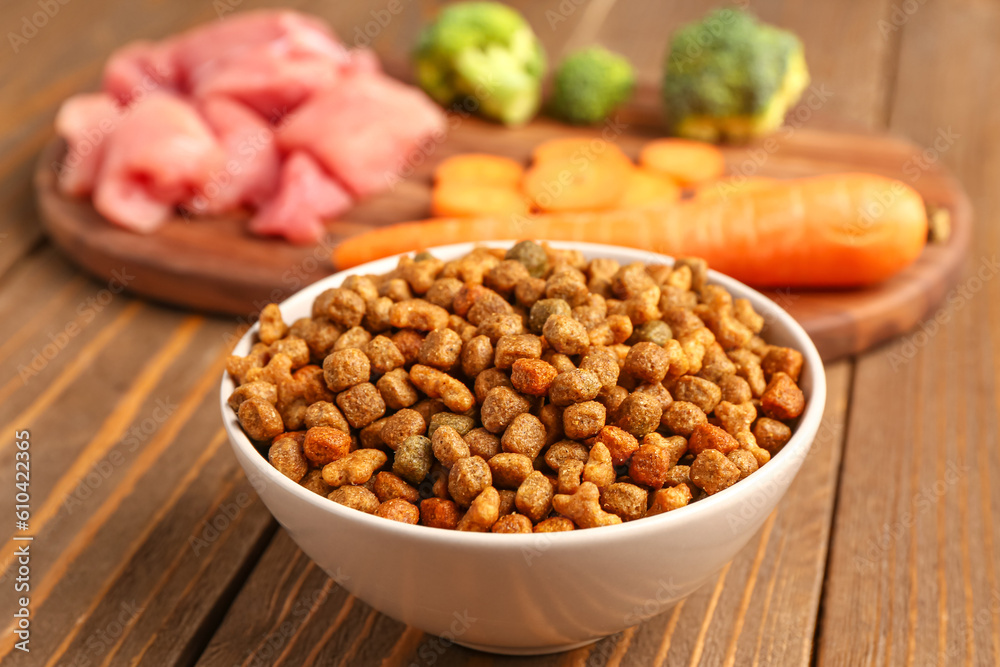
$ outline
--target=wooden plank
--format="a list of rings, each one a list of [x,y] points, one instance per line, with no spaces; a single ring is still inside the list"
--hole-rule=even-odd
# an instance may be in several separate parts
[[[1000,129],[983,110],[998,102],[1000,90],[981,81],[992,81],[1000,56],[994,36],[1000,27],[1000,10],[993,4],[960,2],[924,3],[882,27],[892,34],[901,33],[901,62],[891,114],[891,127],[928,146],[928,161],[939,161],[953,168],[970,192],[980,222],[962,281],[946,307],[913,334],[859,359],[826,592],[819,655],[819,665],[943,664],[983,665],[1000,663],[1000,551],[996,550],[1000,529],[1000,456],[997,415],[1000,398],[997,387],[1000,352],[1000,287],[995,279],[1000,238],[992,221],[1000,211],[994,185],[1000,164],[991,148],[1000,138]]]

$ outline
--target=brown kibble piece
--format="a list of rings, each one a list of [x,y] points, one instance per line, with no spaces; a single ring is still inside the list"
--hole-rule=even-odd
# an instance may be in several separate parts
[[[636,438],[640,438],[656,430],[659,426],[663,412],[660,401],[657,397],[641,392],[634,392],[624,399],[617,411],[616,425],[622,429],[630,433]]]
[[[510,379],[515,389],[520,393],[535,396],[545,396],[557,374],[556,369],[548,363],[539,359],[520,358],[512,363]]]
[[[523,515],[515,513],[500,517],[491,529],[492,533],[506,533],[510,534],[517,533],[531,533],[533,528],[531,520]]]
[[[596,442],[590,449],[588,460],[585,464],[582,476],[583,481],[592,483],[599,488],[603,488],[613,483],[616,476],[611,454],[607,446],[600,442]]]
[[[419,510],[416,505],[400,498],[394,498],[389,500],[382,502],[374,512],[376,516],[408,524],[415,525],[419,522],[420,515]]]
[[[238,410],[238,416],[240,423],[244,430],[251,439],[259,441],[269,441],[284,432],[285,428],[282,418],[275,406],[263,399],[252,396],[241,403]]]
[[[387,456],[381,451],[377,449],[359,449],[345,455],[341,458],[325,465],[322,470],[323,479],[325,483],[332,487],[340,487],[346,485],[361,485],[367,483],[379,468],[387,462]]]
[[[576,529],[573,521],[565,517],[557,516],[542,521],[535,525],[533,532],[538,533],[561,532],[570,531]]]
[[[305,476],[309,469],[309,463],[304,454],[301,442],[297,439],[289,435],[278,438],[270,447],[268,454],[269,462],[280,472],[294,482],[299,482]]]
[[[333,288],[323,292],[315,299],[312,310],[313,318],[324,317],[335,324],[347,329],[359,325],[366,310],[365,301],[354,291],[342,288]]]
[[[583,440],[594,436],[605,427],[606,415],[606,409],[602,404],[596,401],[587,401],[568,406],[563,413],[563,430],[566,437],[575,440]]]
[[[350,427],[346,419],[338,408],[332,403],[328,401],[318,401],[309,405],[306,411],[304,419],[304,426],[309,429],[319,426],[325,426],[335,428],[344,432],[350,435]]]
[[[489,531],[499,518],[500,500],[497,490],[489,485],[471,501],[469,508],[460,520],[456,529],[460,531],[483,532]]]
[[[609,425],[602,428],[598,434],[595,442],[603,444],[607,449],[614,465],[625,465],[639,448],[639,443],[634,436],[620,427]]]
[[[688,485],[683,483],[675,486],[659,490],[654,493],[652,502],[645,516],[652,516],[684,507],[691,501],[692,495]]]
[[[734,436],[743,431],[749,430],[751,425],[757,417],[757,408],[749,401],[739,404],[733,404],[723,400],[716,406],[714,414],[718,421],[720,426],[730,434]]]
[[[289,330],[282,317],[278,304],[270,303],[261,310],[259,318],[259,329],[258,333],[259,339],[262,343],[269,345],[284,337]]]
[[[419,501],[420,495],[416,488],[409,484],[399,476],[391,472],[381,471],[375,475],[372,489],[382,503],[390,499],[399,498],[414,503]]]
[[[721,428],[711,424],[705,423],[697,426],[693,431],[688,442],[689,451],[696,456],[702,452],[709,449],[717,450],[723,454],[728,454],[739,447],[739,442],[731,435]]]
[[[559,406],[565,406],[595,399],[600,392],[602,387],[601,382],[596,374],[587,370],[575,369],[559,373],[553,380],[549,392],[549,397],[552,403]]]
[[[326,498],[333,489],[333,488],[325,482],[322,476],[322,471],[319,469],[310,469],[299,482],[302,487]]]
[[[515,416],[505,430],[501,439],[501,446],[505,452],[522,454],[533,461],[545,446],[545,428],[538,418],[528,413],[522,413]]]
[[[684,465],[676,465],[669,470],[665,480],[665,486],[677,486],[681,484],[690,484],[690,466]]]
[[[493,456],[488,462],[491,471],[493,487],[502,488],[517,489],[525,479],[533,472],[532,459],[523,454],[503,452]]]
[[[397,410],[411,406],[418,401],[419,395],[416,389],[410,381],[408,372],[404,369],[397,368],[383,375],[378,381],[376,386],[385,403],[390,409]]]
[[[691,466],[690,475],[692,482],[711,496],[727,488],[740,479],[740,469],[727,458],[725,454],[715,449],[705,449],[698,454]]]
[[[471,456],[470,449],[460,433],[451,426],[445,425],[436,429],[432,436],[432,450],[435,457],[444,467],[451,468],[458,460]]]
[[[667,448],[656,445],[643,444],[632,456],[629,463],[629,477],[639,483],[654,489],[660,489],[666,481],[668,473],[672,465],[670,461],[671,453]]]
[[[768,451],[772,456],[782,449],[791,438],[792,433],[790,427],[780,421],[766,417],[761,417],[756,423],[753,428],[753,432],[758,446]]]
[[[470,454],[488,460],[497,454],[501,451],[500,437],[488,431],[484,428],[476,428],[466,434],[463,438],[469,447]]]
[[[362,486],[346,486],[333,490],[328,496],[329,499],[337,503],[365,513],[372,514],[376,512],[380,504],[378,499],[374,493],[368,489]]]
[[[477,335],[464,344],[460,357],[463,372],[470,378],[474,378],[493,365],[494,353],[493,346],[488,336],[482,335]]]
[[[418,412],[412,409],[402,409],[388,417],[382,427],[381,436],[382,440],[390,449],[395,450],[409,437],[413,435],[421,435],[426,432],[427,426],[423,416]]]
[[[451,412],[462,413],[474,407],[475,400],[471,391],[459,380],[441,371],[416,363],[410,370],[410,379],[412,383],[429,397],[441,399]]]
[[[454,502],[450,500],[439,498],[428,498],[421,501],[420,506],[420,518],[421,524],[429,527],[445,529],[456,529],[459,519],[459,512]]]
[[[739,469],[740,473],[739,479],[743,479],[758,470],[759,466],[757,460],[750,451],[743,449],[736,449],[728,454],[728,459]]]
[[[782,371],[776,371],[772,377],[761,397],[761,407],[766,416],[774,419],[785,420],[793,419],[801,415],[804,409],[805,401],[803,393],[788,374]]]
[[[798,351],[787,347],[771,346],[761,362],[761,366],[766,378],[770,380],[776,372],[782,372],[788,375],[794,383],[798,382],[803,364],[803,355]]]
[[[543,335],[548,342],[557,352],[571,356],[584,353],[590,345],[589,334],[584,326],[569,315],[553,315],[548,318],[543,327]]]
[[[631,347],[626,357],[624,370],[646,383],[659,383],[666,377],[670,364],[670,357],[664,348],[654,343],[648,342],[639,342]]]
[[[581,483],[584,469],[585,463],[576,459],[568,459],[559,467],[557,475],[557,489],[558,493],[569,494],[574,493]]]
[[[544,458],[547,465],[554,471],[558,472],[563,464],[570,460],[576,460],[584,464],[588,459],[589,455],[587,447],[580,443],[570,440],[563,440],[552,445],[546,452]]]
[[[422,299],[409,299],[395,303],[390,310],[390,322],[393,327],[405,329],[415,329],[419,331],[430,331],[447,328],[449,315],[447,310]]]
[[[355,428],[362,428],[384,415],[386,408],[385,403],[377,389],[371,383],[365,382],[340,393],[336,396],[336,403],[351,426]]]
[[[733,373],[722,377],[718,382],[718,386],[720,387],[722,400],[732,403],[737,404],[750,401],[754,398],[747,380]]]
[[[492,433],[499,433],[505,430],[518,415],[528,412],[530,408],[530,401],[510,388],[501,386],[493,389],[487,394],[480,411],[481,419],[484,427]]]
[[[434,460],[430,438],[420,435],[411,435],[404,440],[396,450],[392,468],[393,472],[412,484],[417,485],[424,481],[429,473]]]
[[[350,435],[337,428],[325,426],[318,426],[309,429],[306,433],[303,443],[303,451],[306,457],[314,467],[322,467],[345,456],[350,450],[352,444]]]
[[[721,399],[721,389],[710,381],[703,378],[691,376],[685,376],[675,380],[670,387],[673,398],[678,401],[684,401],[695,405],[706,414],[711,414]]]
[[[497,341],[495,351],[494,364],[498,369],[505,370],[510,369],[515,362],[520,359],[539,359],[542,354],[542,342],[540,338],[532,334],[517,334],[515,335],[504,335]]]
[[[418,361],[422,364],[444,371],[450,370],[458,362],[463,346],[463,342],[459,334],[450,329],[437,329],[429,333],[425,338],[418,353]]]
[[[621,523],[621,518],[616,515],[605,512],[600,505],[600,491],[592,482],[584,481],[573,495],[557,494],[552,498],[552,506],[557,512],[570,519],[581,528],[589,528],[617,524]]]
[[[380,375],[387,373],[404,365],[406,360],[403,354],[392,340],[386,336],[380,335],[375,337],[365,345],[364,351],[370,362],[372,371]]]
[[[646,514],[648,494],[645,489],[630,483],[614,483],[601,492],[601,506],[604,511],[617,515],[624,521],[631,521],[641,518]]]
[[[688,438],[698,425],[707,423],[707,416],[700,408],[692,403],[677,400],[672,403],[664,413],[662,421],[671,432]]]
[[[515,500],[515,505],[520,512],[536,523],[547,517],[552,508],[552,501],[555,491],[552,482],[542,473],[537,470],[528,475],[518,488]]]
[[[274,384],[261,380],[250,382],[241,385],[236,388],[227,400],[228,407],[237,412],[242,402],[250,398],[258,398],[274,405],[277,401],[278,395],[277,388]]]
[[[461,459],[452,466],[449,474],[448,489],[453,499],[460,507],[468,507],[475,497],[492,484],[492,476],[487,462],[478,456],[474,456]]]
[[[348,348],[333,352],[324,359],[323,366],[324,377],[327,385],[331,391],[340,392],[359,384],[367,382],[370,378],[371,366],[369,358],[362,350],[355,348]]]

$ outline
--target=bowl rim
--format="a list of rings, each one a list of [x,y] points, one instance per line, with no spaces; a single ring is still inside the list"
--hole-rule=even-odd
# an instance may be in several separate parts
[[[536,547],[541,539],[553,546],[574,546],[578,543],[653,530],[681,529],[706,514],[739,508],[744,500],[776,483],[794,467],[793,478],[808,454],[821,424],[826,402],[826,378],[822,360],[811,338],[791,315],[768,297],[739,281],[709,268],[709,283],[722,285],[731,293],[735,290],[753,301],[754,309],[772,318],[771,325],[787,330],[804,357],[804,374],[811,383],[808,401],[789,442],[766,464],[750,476],[723,490],[677,510],[593,530],[580,529],[553,533],[506,534],[499,539],[492,534],[440,529],[394,521],[342,506],[294,482],[274,468],[245,435],[227,401],[235,383],[223,370],[220,388],[220,408],[227,436],[234,451],[253,463],[255,473],[263,478],[264,484],[274,484],[298,499],[341,520],[358,523],[358,528],[387,531],[408,538],[439,540],[465,548]],[[401,256],[413,256],[416,250],[382,258],[331,274],[297,291],[278,305],[283,311],[290,301],[306,298],[305,293],[316,293],[340,285],[349,275],[390,271]],[[591,256],[613,255],[647,263],[673,263],[676,258],[651,251],[614,245],[538,239],[558,249],[577,249]],[[482,242],[452,244],[432,247],[425,250],[442,257],[465,254],[475,247],[511,247],[517,240],[495,240]],[[260,326],[255,322],[233,347],[233,353],[248,345]],[[259,482],[252,480],[255,491]]]

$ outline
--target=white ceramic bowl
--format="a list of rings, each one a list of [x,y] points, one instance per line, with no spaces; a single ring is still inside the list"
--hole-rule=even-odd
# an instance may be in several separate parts
[[[709,580],[747,544],[788,488],[808,452],[819,427],[825,403],[826,387],[822,361],[807,334],[787,313],[765,296],[730,278],[711,271],[710,282],[724,286],[736,297],[746,297],[766,320],[765,339],[800,350],[806,359],[800,383],[808,403],[790,442],[771,461],[748,478],[719,493],[672,512],[619,525],[561,533],[512,535],[465,533],[402,524],[348,509],[299,486],[275,470],[245,436],[226,400],[235,386],[227,376],[222,380],[220,399],[223,419],[234,453],[265,504],[304,552],[353,595],[399,621],[472,648],[507,654],[538,654],[571,649],[624,629],[662,612]],[[381,273],[395,268],[398,257],[390,257],[338,273],[307,287],[280,305],[287,322],[310,314],[312,300],[323,290],[340,285],[347,275]],[[671,258],[639,250],[594,244],[550,242],[556,247],[578,249],[588,258],[609,257],[622,262],[670,263]],[[459,244],[430,249],[437,257],[447,260],[466,254],[474,245]],[[238,343],[234,354],[247,354],[256,333],[256,326]],[[487,245],[511,247],[512,241],[498,241]]]

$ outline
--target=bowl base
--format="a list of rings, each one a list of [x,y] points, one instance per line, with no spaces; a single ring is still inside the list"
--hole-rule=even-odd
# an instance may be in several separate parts
[[[553,645],[538,647],[516,647],[494,646],[490,645],[469,643],[455,640],[455,643],[464,647],[483,652],[506,655],[519,656],[523,656],[544,655],[568,651],[592,644],[602,639],[597,637],[596,639],[588,640],[570,644],[560,645]]]

